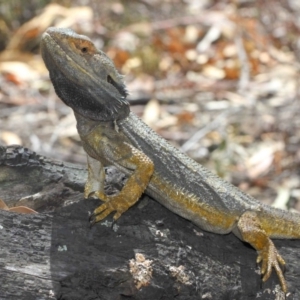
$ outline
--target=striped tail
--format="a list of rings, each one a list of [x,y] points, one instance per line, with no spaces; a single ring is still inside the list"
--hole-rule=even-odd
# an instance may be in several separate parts
[[[261,212],[257,212],[258,217],[262,226],[266,233],[270,238],[287,239],[300,239],[300,214],[286,211],[279,209],[273,208],[269,206],[263,205]]]

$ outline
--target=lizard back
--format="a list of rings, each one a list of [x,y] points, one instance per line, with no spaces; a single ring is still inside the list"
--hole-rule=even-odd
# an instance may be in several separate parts
[[[229,183],[225,182],[220,178],[209,171],[180,151],[158,135],[135,115],[132,111],[128,117],[119,122],[120,129],[135,147],[139,149],[152,159],[155,165],[155,172],[146,192],[173,211],[180,215],[189,219],[204,229],[220,233],[225,233],[230,232],[235,225],[236,219],[247,210],[257,210],[263,205],[250,196],[245,194]],[[186,195],[185,201],[193,201],[193,210],[199,205],[205,205],[210,207],[214,210],[222,212],[228,216],[230,225],[225,229],[212,230],[213,228],[203,220],[199,220],[199,215],[193,216],[193,211],[183,216],[184,211],[178,206],[179,200],[174,201],[168,192],[172,189],[182,193],[183,197]]]

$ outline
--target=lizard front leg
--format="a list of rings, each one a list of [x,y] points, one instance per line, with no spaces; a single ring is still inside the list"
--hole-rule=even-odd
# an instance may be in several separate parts
[[[106,202],[95,209],[90,219],[92,225],[95,223],[100,221],[107,217],[110,213],[115,212],[113,219],[116,220],[130,207],[136,203],[146,188],[154,171],[154,164],[146,155],[128,143],[125,142],[117,147],[112,147],[104,152],[109,153],[107,156],[111,156],[112,161],[118,166],[128,169],[133,170],[133,172],[128,179],[125,185],[118,195],[108,196],[104,194],[103,188],[102,188],[94,193],[97,197]],[[88,192],[90,184],[85,185]]]
[[[287,285],[281,267],[285,267],[285,262],[278,252],[274,244],[263,229],[255,212],[249,212],[244,213],[240,218],[237,225],[243,239],[245,241],[249,243],[257,250],[258,254],[257,263],[262,263],[261,270],[263,277],[264,283],[270,276],[273,268],[274,268],[279,278],[282,289],[286,294],[287,290]]]
[[[86,184],[85,183],[84,196],[86,198],[88,198],[92,196],[98,196],[94,194],[97,192],[104,193],[104,188],[105,172],[103,164],[100,161],[93,158],[87,154],[88,170],[88,178]]]

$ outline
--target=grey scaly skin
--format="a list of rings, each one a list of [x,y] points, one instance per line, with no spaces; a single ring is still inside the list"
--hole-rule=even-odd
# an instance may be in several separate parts
[[[191,221],[202,229],[219,234],[233,233],[242,240],[251,244],[259,252],[257,261],[262,263],[263,282],[267,280],[274,268],[279,278],[283,291],[287,293],[287,285],[281,269],[285,264],[270,238],[291,239],[300,238],[300,215],[290,213],[264,205],[235,187],[216,176],[171,145],[148,127],[134,113],[130,112],[126,89],[123,80],[106,54],[96,48],[89,38],[77,34],[69,29],[49,28],[43,35],[41,45],[42,54],[56,92],[63,102],[73,109],[77,120],[77,128],[88,159],[88,178],[85,188],[85,198],[95,196],[106,202],[96,208],[91,219],[92,224],[100,221],[113,212],[115,221],[130,207],[137,202],[144,191],[173,212]],[[114,165],[130,177],[119,194],[107,197],[104,192],[104,168],[108,165]]]

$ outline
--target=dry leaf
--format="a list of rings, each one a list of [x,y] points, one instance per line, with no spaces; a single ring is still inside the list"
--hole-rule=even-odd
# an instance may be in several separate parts
[[[0,134],[0,140],[2,140],[5,144],[6,145],[14,145],[12,144],[18,145],[22,145],[22,141],[20,137],[15,133],[10,131],[2,131]]]
[[[0,200],[0,209],[3,210],[9,211],[11,212],[22,213],[29,214],[33,213],[37,213],[37,212],[30,208],[29,207],[21,206],[9,208],[6,204],[1,198]]]
[[[143,121],[151,127],[153,127],[158,120],[161,112],[161,108],[158,101],[155,99],[153,99],[149,101],[145,107],[144,112],[142,118]]]

